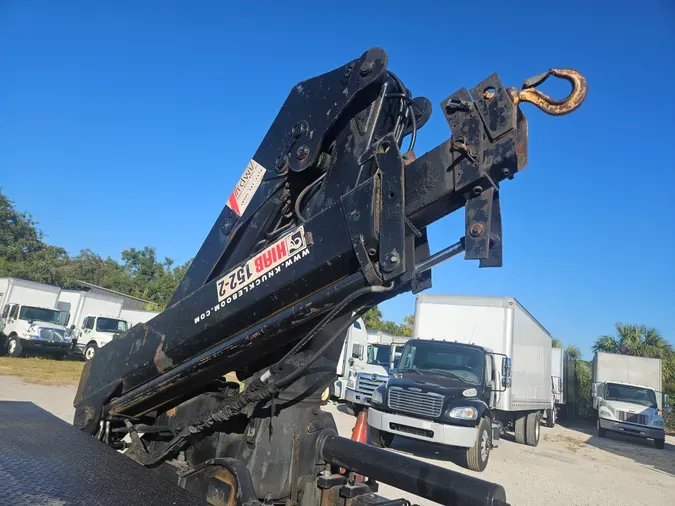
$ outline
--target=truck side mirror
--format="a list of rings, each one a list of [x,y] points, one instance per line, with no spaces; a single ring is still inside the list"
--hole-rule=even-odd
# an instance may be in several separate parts
[[[511,376],[511,358],[505,357],[502,363],[502,386],[506,388],[511,386],[512,379]]]

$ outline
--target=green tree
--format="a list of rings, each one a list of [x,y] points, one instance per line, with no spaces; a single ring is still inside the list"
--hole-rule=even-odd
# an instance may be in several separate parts
[[[552,338],[552,347],[555,348],[562,348],[562,343],[560,339],[558,338]]]
[[[597,338],[593,346],[593,351],[598,352],[596,351],[654,358],[669,359],[673,353],[673,347],[660,333],[657,329],[642,325],[617,323],[615,326],[616,330],[616,335],[612,336],[608,335],[601,336]]]
[[[569,356],[575,360],[581,360],[582,356],[581,351],[577,346],[573,345],[568,345],[565,349],[565,351],[568,355]]]
[[[383,320],[383,314],[377,305],[365,313],[363,317],[366,328],[369,331],[381,331],[393,335],[411,337],[414,323],[414,316],[411,315],[404,318],[404,323],[400,325],[390,320]]]

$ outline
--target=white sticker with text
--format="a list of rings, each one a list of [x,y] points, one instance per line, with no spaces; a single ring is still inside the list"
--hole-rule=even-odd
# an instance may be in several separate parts
[[[255,160],[251,160],[247,166],[242,176],[229,197],[226,205],[234,211],[237,215],[241,217],[250,203],[259,187],[265,174],[266,170],[262,165],[258,164]]]

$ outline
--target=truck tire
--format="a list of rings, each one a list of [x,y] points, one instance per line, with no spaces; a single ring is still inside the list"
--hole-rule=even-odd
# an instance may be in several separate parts
[[[372,445],[379,448],[386,448],[390,447],[393,441],[394,434],[374,428],[374,427],[369,426],[369,435]]]
[[[659,449],[664,449],[665,445],[665,440],[663,439],[655,439],[654,442],[656,448]]]
[[[552,429],[555,425],[556,419],[556,409],[555,408],[546,410],[546,426]]]
[[[83,353],[83,356],[86,361],[91,361],[94,357],[97,351],[98,347],[96,343],[94,342],[90,342],[86,347]]]
[[[606,436],[606,429],[605,429],[600,426],[600,421],[598,417],[597,422],[597,428],[598,436],[601,438],[605,438]]]
[[[538,445],[540,437],[541,419],[541,415],[539,411],[527,413],[525,424],[526,426],[526,434],[525,439],[526,445],[535,447]]]
[[[516,418],[514,424],[515,441],[520,444],[525,444],[526,440],[526,420],[527,414],[516,414]]]
[[[22,347],[18,336],[14,335],[9,337],[7,348],[7,352],[8,356],[13,357],[20,357],[22,354]]]
[[[479,424],[477,437],[473,447],[467,448],[464,457],[464,466],[473,471],[480,472],[484,471],[488,463],[491,446],[491,424],[486,418],[482,418]]]

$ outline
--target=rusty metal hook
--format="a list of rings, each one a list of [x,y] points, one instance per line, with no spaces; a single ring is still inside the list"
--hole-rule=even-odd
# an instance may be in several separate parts
[[[517,105],[521,102],[528,102],[535,105],[547,114],[558,116],[567,114],[577,109],[584,101],[588,92],[588,85],[584,76],[575,70],[571,69],[551,69],[546,72],[525,80],[521,90],[517,91],[513,88],[509,89],[509,93],[515,105]],[[557,77],[566,80],[572,84],[572,90],[568,96],[560,100],[555,99],[537,90],[536,87],[540,85],[551,76]]]

